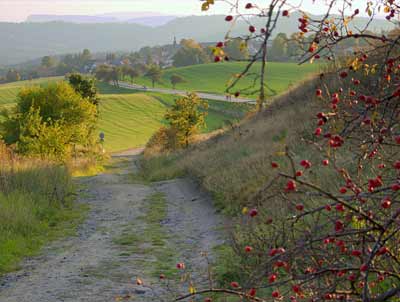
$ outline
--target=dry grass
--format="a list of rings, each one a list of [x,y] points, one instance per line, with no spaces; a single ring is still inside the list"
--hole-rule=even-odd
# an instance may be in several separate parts
[[[298,158],[310,158],[309,149],[300,139],[316,124],[312,124],[315,113],[321,105],[315,96],[315,90],[319,83],[319,79],[315,78],[305,81],[274,100],[265,111],[243,121],[239,124],[219,135],[193,146],[188,150],[179,153],[144,159],[143,164],[145,177],[151,180],[157,180],[189,174],[200,180],[205,189],[215,194],[215,199],[218,206],[232,213],[237,213],[240,208],[248,203],[250,197],[262,187],[273,174],[270,164],[272,159],[277,160],[277,153],[284,151],[287,145],[296,153]]]
[[[74,188],[70,174],[66,167],[42,160],[29,158],[21,158],[9,150],[0,142],[0,274],[16,269],[20,261],[23,257],[32,255],[39,251],[42,245],[48,241],[63,235],[71,234],[83,216],[83,208],[72,202]]]

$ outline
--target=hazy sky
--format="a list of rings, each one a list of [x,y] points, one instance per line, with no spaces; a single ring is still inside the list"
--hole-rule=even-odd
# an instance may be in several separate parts
[[[143,12],[141,11],[156,12],[165,14],[182,15],[201,14],[200,7],[200,0],[0,0],[0,21],[24,21],[28,15],[35,14],[87,14],[91,15],[112,12]],[[324,0],[316,0],[314,4],[312,0],[305,0],[305,10],[315,13],[321,12],[321,6]],[[212,12],[215,13],[222,13],[226,12],[226,6],[218,2]],[[365,0],[354,0],[354,2],[365,3]],[[268,1],[254,0],[265,3]]]

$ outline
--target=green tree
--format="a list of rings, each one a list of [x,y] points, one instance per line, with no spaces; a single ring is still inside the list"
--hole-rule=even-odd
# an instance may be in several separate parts
[[[97,111],[96,106],[80,95],[66,82],[60,82],[43,87],[31,87],[23,89],[18,95],[16,107],[11,111],[4,113],[4,120],[0,125],[1,132],[7,144],[15,144],[18,152],[29,155],[34,155],[53,158],[59,160],[64,160],[70,156],[72,150],[76,146],[80,146],[88,148],[95,143],[94,133],[96,129],[97,115]]]
[[[99,102],[98,92],[93,78],[85,77],[78,73],[74,73],[67,76],[67,79],[69,83],[74,89],[77,93],[78,93],[84,98],[88,100],[93,104],[97,106]]]
[[[54,58],[50,56],[46,56],[42,58],[41,65],[46,68],[51,68],[55,66],[56,64],[56,62]]]
[[[10,71],[9,69],[6,75],[6,81],[9,82],[13,82],[21,80],[21,76],[20,76],[19,72],[14,69],[10,69]]]
[[[175,89],[176,85],[181,83],[185,83],[186,82],[185,78],[177,74],[173,74],[172,76],[171,74],[170,81],[172,85],[173,89]]]
[[[287,43],[288,39],[286,34],[284,33],[279,33],[275,38],[273,41],[270,52],[270,58],[274,60],[283,60],[287,58],[288,56],[288,47]]]
[[[176,100],[175,99],[175,103],[170,110],[166,113],[165,117],[176,136],[176,140],[179,147],[188,147],[191,139],[193,135],[197,133],[200,128],[205,126],[205,117],[207,114],[208,104],[200,99],[195,93],[191,93],[186,96]]]
[[[181,44],[181,48],[177,51],[173,58],[173,65],[177,67],[187,66],[206,63],[210,62],[210,59],[205,50],[195,41],[191,39],[183,39],[180,44]]]
[[[227,42],[225,47],[224,50],[227,55],[230,59],[239,60],[245,60],[249,58],[249,51],[245,41],[239,38],[237,38],[231,40]]]
[[[157,83],[161,82],[161,80],[163,73],[162,69],[158,66],[156,65],[152,65],[148,70],[145,75],[147,77],[152,81],[152,86],[154,89],[156,81]]]

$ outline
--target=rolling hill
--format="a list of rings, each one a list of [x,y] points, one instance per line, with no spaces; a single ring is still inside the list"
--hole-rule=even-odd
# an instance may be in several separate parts
[[[104,83],[98,83],[100,95],[99,120],[98,131],[104,132],[106,136],[105,145],[105,149],[110,152],[117,151],[144,146],[153,133],[161,127],[165,122],[163,117],[167,109],[174,101],[176,97],[169,95],[154,93],[143,93],[121,88],[117,88]],[[227,122],[237,120],[243,117],[250,107],[247,105],[233,104],[215,101],[209,101],[209,113],[206,119],[207,127],[202,131],[209,132],[218,129],[226,125]],[[10,108],[15,104],[15,100],[18,93],[23,87],[33,85],[45,85],[51,82],[62,80],[62,76],[61,77],[45,78],[32,81],[24,81],[0,85],[0,110]]]
[[[200,42],[211,42],[223,39],[230,26],[221,15],[211,15],[207,16],[195,16],[176,18],[163,25],[154,27],[130,23],[99,23],[79,24],[60,22],[30,23],[0,23],[0,39],[2,43],[0,50],[0,65],[12,65],[47,55],[56,55],[70,53],[75,53],[87,48],[94,52],[121,51],[133,51],[145,46],[163,45],[172,43],[174,36],[179,40],[183,38],[192,38]],[[298,30],[297,23],[300,13],[292,13],[290,18],[280,18],[275,33],[283,32],[290,34]],[[380,20],[375,20],[370,26],[371,30],[379,31],[389,29],[390,23]],[[242,33],[247,31],[248,24],[239,21],[234,34]],[[357,18],[354,23],[359,27],[366,23],[367,19]],[[254,20],[254,25],[258,28],[262,27],[263,20],[258,18]]]
[[[171,75],[176,74],[181,75],[186,81],[186,83],[178,84],[176,89],[191,90],[201,92],[210,92],[224,94],[226,83],[230,80],[232,76],[242,72],[246,66],[246,62],[236,62],[234,63],[215,63],[196,65],[185,67],[168,69],[164,72],[161,83],[156,84],[156,87],[164,87],[171,88],[170,79]],[[301,79],[319,71],[320,67],[318,64],[309,64],[299,65],[295,63],[290,63],[268,62],[269,71],[267,80],[268,96],[275,96],[285,91],[289,87],[293,85]],[[233,91],[240,90],[247,87],[252,86],[252,78],[244,78],[242,82]],[[147,77],[142,77],[134,81],[142,85],[151,86],[151,82]],[[260,69],[260,64],[255,64],[252,71],[256,72]],[[256,97],[256,94],[250,91],[249,96]]]

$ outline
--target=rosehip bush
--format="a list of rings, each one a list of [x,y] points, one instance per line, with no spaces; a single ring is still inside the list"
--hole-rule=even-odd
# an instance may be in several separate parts
[[[330,0],[312,2],[321,8],[321,17],[311,17],[304,13],[298,21],[299,37],[308,44],[304,48],[303,63],[320,59],[330,63],[328,74],[321,75],[315,88],[315,97],[322,109],[315,113],[310,133],[298,138],[309,150],[310,158],[301,158],[288,146],[284,155],[271,159],[271,170],[275,175],[249,203],[250,211],[245,211],[240,233],[245,234],[234,248],[240,258],[246,280],[225,280],[231,285],[226,288],[215,288],[211,282],[209,288],[176,299],[181,300],[203,293],[234,295],[253,301],[324,301],[328,300],[377,302],[400,299],[400,119],[400,31],[395,29],[385,34],[375,33],[368,28],[372,21],[379,14],[392,24],[399,18],[400,2],[392,0],[379,0],[360,3]],[[243,20],[248,24],[250,33],[242,39],[257,41],[258,48],[243,73],[232,83],[233,87],[250,69],[255,62],[261,62],[259,81],[260,91],[259,106],[264,104],[269,39],[280,17],[289,17],[291,12],[303,9],[286,0],[272,0],[262,7],[256,1],[250,5],[239,1],[207,1],[209,7],[220,2],[230,5],[230,15],[226,16],[226,21]],[[336,51],[347,40],[357,40],[361,46],[348,57]],[[355,19],[362,11],[369,20],[363,27],[353,25]],[[271,218],[264,212],[263,205],[267,204],[276,206],[278,214]],[[265,31],[257,31],[253,23],[256,17],[265,19]]]

